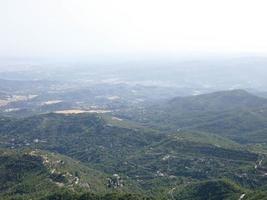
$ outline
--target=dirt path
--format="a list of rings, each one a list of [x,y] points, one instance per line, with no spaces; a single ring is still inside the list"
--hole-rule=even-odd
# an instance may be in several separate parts
[[[239,199],[240,200],[244,199],[244,198],[246,194],[242,194]]]
[[[174,190],[175,192],[176,187],[175,187],[171,189],[168,193],[171,197],[172,200],[176,200],[175,199],[173,195]]]

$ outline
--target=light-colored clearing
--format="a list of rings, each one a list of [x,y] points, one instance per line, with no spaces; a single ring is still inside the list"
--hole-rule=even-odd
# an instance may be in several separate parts
[[[19,108],[8,108],[10,109],[5,109],[4,112],[12,112],[22,110]]]
[[[244,198],[246,195],[247,194],[242,194],[239,199],[240,200],[244,199]]]
[[[122,121],[123,121],[123,119],[116,117],[112,117],[113,120]]]
[[[111,96],[106,98],[109,100],[117,100],[121,98],[118,96]]]
[[[8,105],[10,102],[11,101],[5,100],[0,100],[0,107]]]
[[[43,102],[42,105],[50,105],[60,103],[63,101],[59,100],[51,100],[49,101]]]
[[[89,113],[107,113],[112,111],[106,110],[84,110],[74,109],[70,109],[72,110],[67,110],[55,111],[55,113],[60,114],[74,114]]]

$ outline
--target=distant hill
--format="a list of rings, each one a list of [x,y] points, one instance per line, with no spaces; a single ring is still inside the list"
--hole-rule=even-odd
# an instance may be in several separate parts
[[[262,98],[256,96],[249,93],[244,90],[231,90],[227,91],[221,91],[208,94],[198,95],[197,96],[181,97],[175,98],[169,101],[170,102],[166,105],[166,109],[174,109],[178,112],[214,112],[241,109],[245,109],[267,107],[267,99]]]
[[[232,90],[230,91],[224,91],[194,96],[184,97],[178,97],[166,102],[159,104],[147,107],[141,112],[137,111],[135,115],[130,112],[131,119],[143,124],[143,125],[159,129],[163,131],[190,130],[194,130],[218,134],[226,136],[240,142],[250,143],[259,142],[259,138],[263,138],[262,143],[267,141],[266,137],[262,137],[266,133],[267,125],[267,99],[253,95],[243,90]],[[254,141],[253,136],[256,140]]]

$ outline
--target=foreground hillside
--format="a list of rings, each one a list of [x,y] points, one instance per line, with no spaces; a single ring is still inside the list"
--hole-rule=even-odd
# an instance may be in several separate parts
[[[68,199],[87,200],[102,199],[126,199],[151,199],[144,190],[139,190],[134,186],[124,180],[120,179],[113,175],[104,174],[90,168],[77,161],[61,155],[38,150],[24,150],[20,153],[13,150],[2,149],[0,157],[1,162],[0,166],[1,170],[1,199],[40,199],[44,200],[61,199],[67,200]],[[176,181],[168,191],[165,197],[157,194],[153,199],[163,199],[167,198],[178,199],[236,199],[243,194],[254,196],[251,190],[243,188],[232,181],[221,179],[212,179],[209,181],[202,181],[196,177],[195,181],[187,179]],[[162,190],[164,183],[167,179],[166,178],[156,181],[162,186],[157,189]],[[257,196],[265,197],[265,192],[257,192]]]
[[[78,161],[65,156],[44,151],[36,150],[24,150],[21,152],[17,152],[13,150],[1,149],[0,160],[0,173],[1,177],[0,182],[0,192],[1,190],[0,198],[25,199],[50,199],[54,196],[64,194],[64,191],[74,195],[75,193],[80,194],[88,193],[95,194],[99,194],[122,193],[126,195],[129,191],[133,193],[140,193],[137,187],[133,186],[125,180],[123,181],[115,175],[108,175],[88,167]]]
[[[11,196],[15,198],[36,198],[40,196],[45,196],[50,193],[54,193],[62,188],[72,188],[72,190],[76,190],[77,188],[87,190],[94,192],[103,192],[107,190],[105,182],[105,176],[98,172],[87,167],[81,165],[76,161],[60,156],[44,152],[32,150],[21,153],[17,153],[13,151],[7,151],[2,149],[0,157],[1,179],[1,197],[7,197]]]

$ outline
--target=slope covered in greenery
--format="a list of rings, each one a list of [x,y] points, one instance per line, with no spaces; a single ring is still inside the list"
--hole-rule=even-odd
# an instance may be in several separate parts
[[[168,104],[155,105],[144,109],[141,114],[130,112],[116,117],[108,115],[90,114],[43,114],[19,119],[2,117],[0,121],[0,147],[4,149],[1,156],[2,182],[1,195],[8,197],[41,197],[51,199],[128,199],[142,199],[146,196],[152,196],[159,199],[238,199],[241,195],[245,194],[244,198],[255,198],[252,194],[255,190],[260,197],[264,195],[264,188],[267,183],[266,140],[265,133],[267,129],[267,100],[251,95],[245,91],[225,91],[211,94],[172,99]],[[12,149],[18,153],[9,153],[8,149]]]
[[[78,161],[62,155],[38,150],[22,150],[22,152],[18,152],[13,150],[1,149],[0,160],[0,198],[4,198],[27,199],[31,198],[36,199],[46,198],[50,199],[51,194],[58,194],[59,191],[65,191],[69,194],[74,193],[81,194],[90,192],[92,194],[99,194],[120,193],[125,194],[128,192],[137,193],[141,193],[140,189],[125,180],[123,181],[124,187],[115,187],[115,185],[110,185],[109,180],[113,178],[112,175],[108,175],[88,167]]]
[[[111,163],[115,160],[116,161],[121,160],[128,154],[151,143],[160,139],[160,137],[155,134],[149,133],[144,133],[135,129],[124,128],[107,124],[100,116],[90,114],[72,115],[50,114],[46,114],[18,120],[15,119],[11,120],[3,119],[0,128],[0,135],[2,139],[4,147],[9,147],[13,148],[22,147],[33,147],[53,151],[64,154],[82,161],[98,164],[109,164],[111,169],[112,167]]]
[[[119,113],[118,116],[134,120],[148,127],[156,128],[167,132],[179,130],[193,130],[207,132],[222,135],[241,143],[253,143],[266,142],[267,118],[267,99],[256,96],[242,90],[233,90],[231,91],[224,91],[194,96],[184,97],[178,97],[166,102],[144,108],[135,112],[131,110],[125,113]]]
[[[215,180],[213,181],[206,181],[190,184],[178,189],[174,188],[172,196],[175,198],[173,199],[186,200],[192,199],[197,200],[234,200],[239,199],[239,198],[243,193],[244,195],[244,190],[242,189],[238,186],[231,182],[227,180]]]

